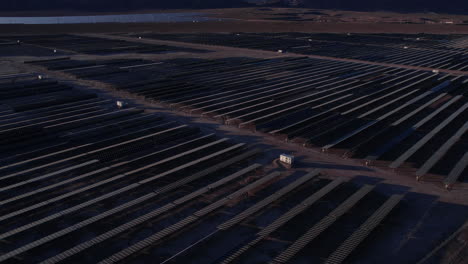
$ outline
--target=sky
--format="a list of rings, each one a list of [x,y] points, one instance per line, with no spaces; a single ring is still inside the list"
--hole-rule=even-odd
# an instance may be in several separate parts
[[[259,1],[263,2],[265,0],[0,0],[2,11],[19,10],[61,10],[65,9],[95,11],[107,11],[124,10],[147,9],[172,8],[186,9],[209,8],[218,8],[241,7],[249,5],[245,1]],[[449,13],[468,14],[468,0],[364,0],[303,0],[305,7],[315,8],[348,10],[367,11],[379,11],[383,10],[387,11],[408,12],[426,12]],[[272,0],[275,1],[283,1],[281,0]]]

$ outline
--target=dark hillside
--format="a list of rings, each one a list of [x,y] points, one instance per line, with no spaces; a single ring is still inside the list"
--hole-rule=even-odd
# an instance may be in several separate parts
[[[285,0],[276,2],[268,0],[177,0],[80,0],[2,0],[2,11],[61,10],[98,11],[128,11],[146,9],[191,9],[214,8],[226,8],[254,6],[254,3],[269,3],[270,6],[280,6],[287,7],[289,2],[304,3],[300,6],[311,8],[363,11],[378,11],[415,12],[430,12],[445,13],[468,14],[468,2],[465,0],[451,0],[445,1],[423,0],[355,0],[351,1],[347,0],[307,0],[295,1]]]

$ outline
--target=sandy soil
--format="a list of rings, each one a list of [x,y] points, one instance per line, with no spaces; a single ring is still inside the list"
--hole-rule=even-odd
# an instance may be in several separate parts
[[[376,12],[362,12],[354,11],[332,10],[318,9],[296,8],[234,8],[230,9],[215,9],[203,10],[204,13],[211,14],[215,17],[242,19],[255,19],[253,20],[293,16],[296,16],[302,19],[338,20],[352,22],[352,21],[393,22],[401,22],[408,21],[417,22],[446,20],[450,20],[462,22],[468,20],[468,15],[441,14],[437,13],[403,13],[382,11]]]
[[[78,33],[108,33],[145,32],[149,31],[161,33],[183,33],[206,32],[214,33],[223,32],[254,32],[258,33],[265,32],[269,33],[273,32],[338,33],[404,33],[413,34],[420,33],[443,34],[468,34],[468,26],[435,24],[428,25],[412,24],[395,24],[373,23],[323,23],[307,22],[273,21],[262,20],[256,21],[248,21],[237,20],[233,21],[219,21],[180,23],[140,23],[118,24],[107,23],[91,24],[53,25],[0,25],[0,35],[33,34],[55,34]]]
[[[345,18],[369,18],[382,19],[393,18],[397,21],[401,20],[408,20],[416,18],[440,19],[468,20],[468,15],[437,13],[402,13],[386,11],[372,12],[366,12],[339,10],[313,9],[307,8],[288,8],[248,7],[246,8],[200,9],[146,9],[126,11],[84,11],[68,10],[20,11],[6,12],[0,10],[0,16],[9,17],[38,16],[75,16],[98,15],[133,14],[166,13],[173,13],[194,12],[207,14],[209,16],[216,17],[240,19],[259,19],[283,16],[290,14],[301,14],[300,16],[304,18],[313,18],[318,16],[322,17],[327,16]]]
[[[21,58],[16,58],[12,59],[4,60],[2,59],[0,62],[0,77],[6,75],[24,73],[29,72],[30,69],[25,65],[21,63],[22,64],[17,63],[18,60],[21,60]]]

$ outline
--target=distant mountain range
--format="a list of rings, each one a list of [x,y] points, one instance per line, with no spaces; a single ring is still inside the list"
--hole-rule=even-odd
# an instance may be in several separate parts
[[[262,3],[286,6],[296,6],[321,9],[332,9],[358,11],[384,11],[407,12],[430,12],[443,13],[468,14],[468,0],[244,0],[253,3]]]
[[[284,6],[297,5],[310,8],[350,10],[359,11],[381,11],[414,12],[430,12],[447,13],[468,14],[468,0],[447,0],[443,1],[427,0],[1,0],[1,11],[64,10],[64,9],[86,11],[126,11],[146,9],[192,9],[215,8],[245,7],[258,5],[277,6]]]
[[[336,9],[360,11],[380,11],[413,12],[426,12],[447,13],[468,14],[468,0],[304,0],[304,6],[307,7],[325,9]]]

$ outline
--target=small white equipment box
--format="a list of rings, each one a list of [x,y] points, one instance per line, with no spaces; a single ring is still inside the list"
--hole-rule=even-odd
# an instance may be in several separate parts
[[[280,161],[284,163],[290,165],[288,166],[292,166],[294,162],[294,156],[285,154],[281,154],[280,157]]]
[[[117,101],[116,104],[119,109],[122,109],[126,107],[127,103],[123,101]]]

